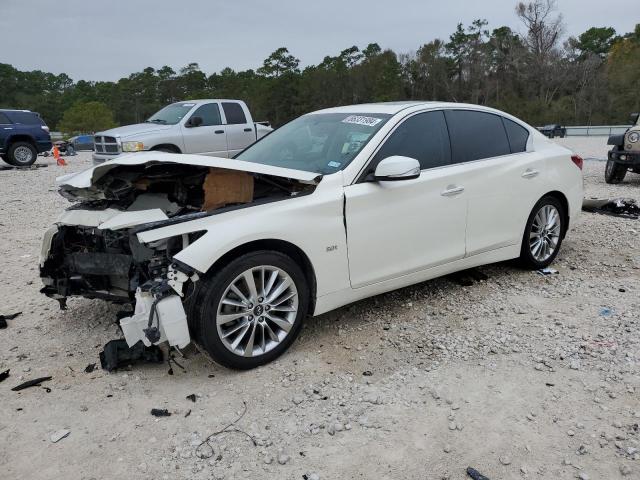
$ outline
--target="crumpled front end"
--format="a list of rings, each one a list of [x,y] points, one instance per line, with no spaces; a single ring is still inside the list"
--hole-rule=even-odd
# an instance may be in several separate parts
[[[200,272],[176,260],[174,256],[195,242],[207,232],[201,219],[227,211],[292,197],[314,190],[313,183],[256,173],[209,166],[199,157],[193,164],[164,161],[150,161],[146,163],[112,164],[96,167],[89,174],[82,172],[73,178],[65,177],[59,192],[74,203],[44,235],[40,263],[40,273],[43,283],[42,293],[60,302],[61,308],[65,308],[67,297],[79,296],[135,305],[134,314],[120,320],[127,343],[131,346],[141,340],[146,346],[166,341],[180,348],[190,342],[183,299],[200,277]],[[139,234],[179,223],[186,225],[193,221],[193,228],[181,228],[181,234],[144,243],[140,241]]]

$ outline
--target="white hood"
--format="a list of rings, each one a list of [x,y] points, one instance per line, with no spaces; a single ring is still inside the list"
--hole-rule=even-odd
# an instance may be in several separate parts
[[[115,167],[129,165],[133,166],[158,163],[177,164],[182,164],[242,171],[279,177],[293,179],[304,183],[317,184],[321,175],[316,173],[260,164],[225,158],[186,154],[176,154],[151,151],[153,152],[142,152],[119,156],[115,159],[95,166],[83,171],[58,177],[56,181],[60,187],[88,188]]]

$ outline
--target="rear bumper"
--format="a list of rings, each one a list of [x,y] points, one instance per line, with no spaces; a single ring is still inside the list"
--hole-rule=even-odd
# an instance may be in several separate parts
[[[40,153],[51,150],[53,146],[51,141],[42,141],[38,140],[36,143],[36,147],[39,154]]]
[[[612,151],[614,150],[608,152],[608,159],[618,164],[625,165],[632,167],[640,167],[640,152],[620,151]]]

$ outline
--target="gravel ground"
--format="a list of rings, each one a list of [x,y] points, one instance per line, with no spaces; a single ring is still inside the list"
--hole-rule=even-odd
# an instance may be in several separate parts
[[[244,373],[221,368],[191,349],[171,377],[166,365],[145,365],[111,374],[99,370],[98,354],[105,342],[119,336],[113,319],[118,308],[96,300],[72,299],[67,311],[58,311],[57,303],[40,295],[37,263],[42,233],[68,202],[56,193],[54,177],[89,166],[88,153],[68,159],[70,165],[63,169],[48,159],[38,160],[49,167],[30,171],[0,170],[0,235],[4,272],[0,280],[0,313],[24,312],[0,332],[0,371],[9,368],[12,375],[0,385],[0,477],[20,479],[93,479],[112,478],[171,479],[336,479],[462,479],[469,465],[493,480],[518,478],[591,479],[640,478],[640,353],[639,320],[640,262],[639,221],[584,213],[570,233],[554,266],[560,274],[546,277],[502,263],[480,268],[489,278],[464,288],[447,277],[371,298],[308,321],[298,342],[274,364]],[[585,162],[586,196],[639,196],[640,176],[631,174],[621,186],[605,185],[602,161]],[[606,157],[604,137],[558,139],[588,159]],[[9,389],[24,380],[53,375],[43,386],[15,392]],[[237,423],[198,448],[202,441],[240,417],[246,403],[246,413]],[[167,408],[172,416],[159,418],[149,415],[152,408]],[[85,366],[98,362],[94,372],[84,373]],[[61,435],[71,432],[54,444],[52,435]],[[185,397],[195,393],[195,403]]]

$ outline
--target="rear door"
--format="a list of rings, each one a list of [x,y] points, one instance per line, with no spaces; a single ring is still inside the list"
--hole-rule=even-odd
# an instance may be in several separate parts
[[[351,285],[355,288],[398,277],[463,258],[465,251],[466,195],[460,183],[463,168],[451,164],[450,144],[443,111],[430,111],[412,115],[397,126],[374,156],[358,182],[345,188],[348,253]],[[366,181],[367,177],[383,159],[395,154],[419,159],[422,170],[419,179],[388,182]]]
[[[529,134],[525,128],[508,119],[493,113],[470,110],[445,110],[446,117],[451,139],[453,163],[465,166],[463,183],[468,196],[466,247],[467,257],[499,248],[520,243],[524,225],[532,207],[545,186],[544,163],[540,154],[525,151]]]
[[[225,126],[223,124],[220,108],[217,102],[202,104],[186,119],[182,126],[183,139],[185,144],[185,153],[190,153],[201,154],[220,157],[228,157],[228,152]],[[191,127],[187,126],[190,119],[197,116],[202,118],[202,125],[195,127]]]
[[[256,141],[255,125],[248,119],[241,104],[237,102],[221,102],[226,121],[226,128],[229,153],[229,157],[232,157]]]

